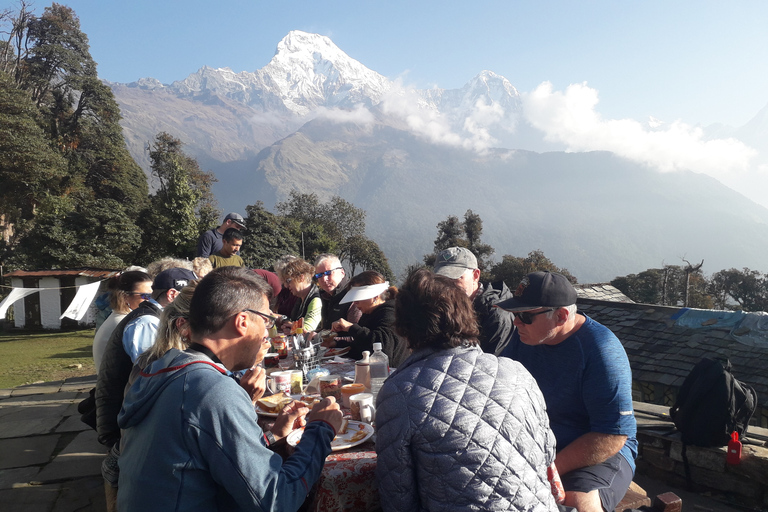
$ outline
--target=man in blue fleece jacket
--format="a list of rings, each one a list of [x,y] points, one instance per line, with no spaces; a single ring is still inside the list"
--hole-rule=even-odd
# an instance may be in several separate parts
[[[268,305],[267,284],[254,273],[239,267],[223,267],[208,274],[197,286],[190,307],[191,346],[187,351],[172,350],[146,368],[127,393],[118,420],[123,430],[118,501],[118,509],[124,512],[161,510],[194,511],[226,510],[295,511],[300,507],[312,485],[319,476],[342,418],[339,407],[332,398],[323,399],[312,411],[291,407],[277,419],[271,432],[264,433],[258,425],[251,398],[227,372],[252,368],[262,360],[269,346],[266,330],[275,322]],[[302,440],[293,455],[286,460],[270,449],[281,443],[295,426],[305,421],[306,425]]]

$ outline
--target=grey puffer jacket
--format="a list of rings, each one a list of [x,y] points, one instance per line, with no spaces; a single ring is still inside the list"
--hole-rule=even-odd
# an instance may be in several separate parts
[[[386,381],[377,398],[377,477],[383,509],[387,511],[503,511],[557,511],[547,476],[547,468],[555,459],[555,437],[550,429],[543,396],[531,375],[518,362],[484,353],[478,347],[459,347],[445,350],[422,349],[414,353]]]

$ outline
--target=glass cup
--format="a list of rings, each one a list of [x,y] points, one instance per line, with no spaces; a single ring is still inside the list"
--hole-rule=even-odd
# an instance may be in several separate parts
[[[333,396],[337,402],[341,403],[341,377],[338,375],[327,375],[320,378],[319,387],[321,396],[324,397]]]
[[[360,394],[365,392],[365,388],[364,384],[360,383],[353,383],[341,386],[342,401],[342,405],[346,408],[351,408],[350,399],[352,395]]]
[[[264,360],[263,360],[265,368],[277,368],[279,364],[279,354],[275,352],[276,353],[268,353],[264,356]]]
[[[291,377],[291,394],[301,394],[303,387],[303,372],[300,370],[294,370],[290,371]]]

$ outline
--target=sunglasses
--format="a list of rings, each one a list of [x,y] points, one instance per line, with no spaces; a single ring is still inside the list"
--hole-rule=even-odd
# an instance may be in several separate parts
[[[274,316],[266,314],[256,310],[250,309],[244,309],[243,312],[248,312],[256,314],[260,316],[264,319],[266,329],[271,329],[275,324],[278,318]]]
[[[336,270],[340,270],[344,267],[338,267],[333,269],[332,269],[319,273],[314,274],[314,279],[317,280],[321,279],[322,277],[329,276]]]
[[[144,300],[148,300],[152,298],[152,294],[150,293],[130,292],[125,293],[128,295],[135,295],[140,297],[140,298]]]
[[[524,324],[528,325],[532,324],[535,316],[545,313],[553,311],[555,309],[552,308],[532,313],[530,311],[516,312],[511,313]]]

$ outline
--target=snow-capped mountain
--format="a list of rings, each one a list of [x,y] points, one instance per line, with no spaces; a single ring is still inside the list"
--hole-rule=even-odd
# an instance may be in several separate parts
[[[245,206],[262,200],[269,208],[293,190],[316,193],[325,200],[336,194],[367,210],[368,234],[378,242],[397,272],[417,261],[431,248],[435,225],[449,214],[460,216],[469,208],[482,216],[487,240],[497,249],[497,257],[540,249],[583,280],[602,281],[648,268],[686,253],[707,259],[711,272],[731,266],[761,268],[768,245],[768,212],[711,178],[690,172],[662,174],[607,152],[561,152],[566,148],[523,121],[521,96],[507,78],[484,70],[459,89],[418,90],[388,79],[348,56],[327,37],[293,30],[279,43],[271,62],[253,72],[206,67],[169,85],[148,77],[129,84],[109,84],[120,106],[125,139],[134,159],[148,171],[147,143],[163,130],[185,142],[185,151],[197,158],[203,169],[215,172],[214,192],[223,211],[244,211]],[[755,119],[753,132],[766,125],[768,108]],[[686,226],[684,238],[678,226]]]
[[[184,79],[165,86],[151,78],[144,78],[130,85],[146,89],[156,89],[161,87],[180,96],[217,95],[240,102],[262,112],[274,111],[302,116],[307,116],[320,107],[354,108],[356,104],[371,106],[379,102],[381,98],[392,86],[392,82],[348,56],[327,37],[300,31],[291,31],[278,45],[274,57],[266,66],[255,72],[235,72],[228,68],[213,68],[206,66]]]
[[[228,68],[213,68],[206,66],[184,79],[165,86],[153,78],[143,78],[126,86],[155,91],[162,90],[182,98],[195,98],[217,96],[238,102],[258,112],[309,118],[320,108],[356,109],[360,106],[369,107],[377,106],[387,99],[388,93],[399,87],[392,81],[351,58],[326,37],[299,31],[292,31],[278,43],[275,55],[267,65],[254,72],[235,72]],[[503,119],[513,122],[520,112],[520,100],[518,92],[507,79],[490,71],[483,71],[459,90],[434,89],[398,91],[395,96],[406,97],[414,103],[410,107],[428,110],[443,116],[461,129],[467,118],[481,113],[484,122],[493,123]],[[109,84],[116,88],[122,84]]]

